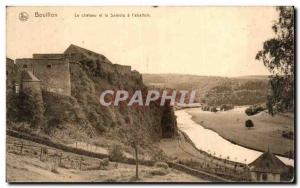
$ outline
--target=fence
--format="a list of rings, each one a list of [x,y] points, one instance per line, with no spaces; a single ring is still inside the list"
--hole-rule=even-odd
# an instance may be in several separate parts
[[[190,174],[194,176],[208,180],[210,180],[216,182],[229,182],[229,180],[218,176],[216,176],[206,172],[194,169],[191,168],[184,165],[179,164],[170,162],[169,161],[168,165],[173,168],[177,170],[182,171],[188,174]]]
[[[208,173],[223,177],[229,179],[240,181],[249,181],[250,179],[250,174],[247,165],[237,162],[231,161],[227,159],[222,159],[215,156],[204,151],[198,149],[190,139],[188,135],[185,133],[179,130],[182,134],[185,140],[193,146],[193,148],[204,156],[203,158],[198,158],[200,157],[196,156],[188,151],[187,152],[181,143],[181,140],[178,140],[178,144],[182,151],[199,160],[198,162],[193,160],[191,160],[179,161],[179,164],[188,166],[193,167],[193,169],[204,171]]]
[[[58,150],[43,146],[33,145],[29,144],[25,144],[23,140],[19,142],[7,142],[7,152],[9,152],[20,155],[26,155],[33,156],[44,162],[49,162],[50,164],[51,171],[55,171],[58,166],[68,168],[77,169],[82,170],[82,167],[84,163],[84,161],[82,157],[71,157],[70,155],[64,154],[64,152]]]
[[[7,135],[23,139],[28,140],[41,144],[64,151],[65,152],[70,152],[75,154],[82,155],[93,158],[99,159],[110,158],[109,154],[100,153],[96,153],[92,151],[90,151],[80,148],[72,147],[54,142],[50,140],[46,140],[37,136],[30,135],[22,133],[12,130],[7,130]],[[139,160],[139,164],[147,166],[153,166],[155,162],[151,160]],[[133,158],[124,157],[120,162],[130,164],[135,164],[135,159]]]
[[[30,148],[34,155],[39,156],[40,160],[47,160],[51,161],[56,166],[64,165],[65,167],[83,170],[81,166],[86,165],[82,157],[72,158],[68,156],[64,156],[63,152],[68,152],[97,159],[100,161],[100,167],[101,165],[101,159],[107,158],[108,161],[109,157],[109,154],[96,153],[82,149],[76,148],[53,142],[50,140],[46,140],[37,136],[30,135],[11,130],[7,130],[7,135],[14,137],[32,141],[36,143],[45,145],[47,146],[41,146],[25,144],[22,141],[17,143],[7,143],[8,150],[14,150],[18,154],[25,154],[26,148]],[[197,177],[205,178],[210,180],[227,182],[228,180],[213,174],[212,173],[194,169],[187,166],[183,164],[168,162],[170,167]],[[119,162],[134,165],[136,162],[134,158],[129,158],[125,157]],[[139,160],[139,164],[147,166],[153,166],[156,161],[148,160]],[[13,148],[10,147],[13,146]]]

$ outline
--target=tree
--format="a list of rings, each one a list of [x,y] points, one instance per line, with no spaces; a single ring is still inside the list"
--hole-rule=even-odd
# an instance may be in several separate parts
[[[44,110],[43,102],[41,96],[30,89],[26,89],[26,91],[20,91],[17,103],[18,113],[18,120],[22,122],[26,122],[30,124],[32,128],[37,129],[44,127],[45,123]]]
[[[18,119],[18,106],[17,106],[19,101],[18,99],[18,95],[14,93],[9,93],[7,92],[6,98],[7,102],[6,106],[7,110],[7,120],[12,121],[17,121]]]
[[[125,120],[126,124],[125,129],[126,127],[126,132],[125,136],[131,147],[133,147],[135,152],[136,173],[136,180],[140,179],[139,178],[139,162],[138,153],[139,147],[144,145],[146,141],[146,132],[147,132],[142,125],[141,120],[138,118],[141,116],[137,116],[137,118],[134,122],[133,119],[130,117],[132,116],[127,116]],[[137,111],[138,113],[142,113],[138,110]]]
[[[253,127],[254,127],[254,125],[252,121],[253,120],[247,120],[245,123],[245,127],[247,127],[249,129]]]
[[[173,110],[170,105],[170,101],[167,101],[164,107],[161,108],[163,108],[161,121],[162,131],[162,138],[172,138],[176,134],[176,130],[177,126],[176,117]]]
[[[249,116],[255,115],[265,110],[265,108],[259,105],[255,105],[248,107],[245,111],[245,113]]]
[[[289,111],[293,110],[294,106],[294,43],[294,7],[278,7],[277,10],[279,13],[279,19],[275,23],[272,28],[275,34],[275,37],[271,39],[264,42],[263,49],[258,52],[255,59],[262,61],[264,64],[273,75],[270,78],[270,84],[271,88],[267,98],[267,106],[270,114],[274,115],[279,112]]]

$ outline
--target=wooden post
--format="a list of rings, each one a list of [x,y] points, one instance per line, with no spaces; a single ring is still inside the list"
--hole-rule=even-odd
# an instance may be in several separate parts
[[[135,150],[136,166],[136,179],[140,178],[139,177],[138,172],[138,164],[139,166],[138,162],[139,164],[138,159],[138,147],[136,143],[135,144],[135,148],[134,146]]]
[[[20,150],[20,154],[22,154],[23,150],[23,142],[21,142]]]
[[[79,168],[81,171],[82,167],[82,162],[83,158],[81,157],[80,159]]]
[[[61,163],[62,159],[62,155],[64,154],[60,153],[59,158],[59,166],[63,165],[62,164],[62,161]]]
[[[40,160],[42,160],[43,147],[41,147],[40,152]]]

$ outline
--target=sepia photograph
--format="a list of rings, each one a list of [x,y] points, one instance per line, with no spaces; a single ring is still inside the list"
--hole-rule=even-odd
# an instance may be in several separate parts
[[[278,183],[291,184],[296,182],[296,173],[295,88],[295,8],[290,6],[21,6],[6,6],[6,182],[11,183],[194,183],[198,184],[223,183]]]

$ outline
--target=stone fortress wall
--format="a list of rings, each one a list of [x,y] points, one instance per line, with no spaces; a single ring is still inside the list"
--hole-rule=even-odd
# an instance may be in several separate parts
[[[33,75],[37,77],[42,83],[41,84],[41,88],[46,91],[59,93],[62,94],[67,95],[71,95],[71,83],[70,78],[69,63],[68,59],[42,59],[28,58],[24,58],[22,59],[18,59],[16,60],[16,64],[18,65],[20,70],[27,70],[33,73]]]
[[[46,91],[53,92],[65,95],[71,95],[70,63],[76,63],[82,60],[93,61],[98,62],[98,67],[104,73],[124,75],[127,75],[135,79],[141,79],[141,75],[136,71],[131,71],[131,66],[127,66],[116,64],[112,64],[106,57],[102,55],[80,47],[74,45],[70,45],[65,51],[64,53],[40,54],[33,54],[33,58],[26,58],[16,59],[16,64],[21,71],[29,71],[37,78],[41,81],[41,88]]]

